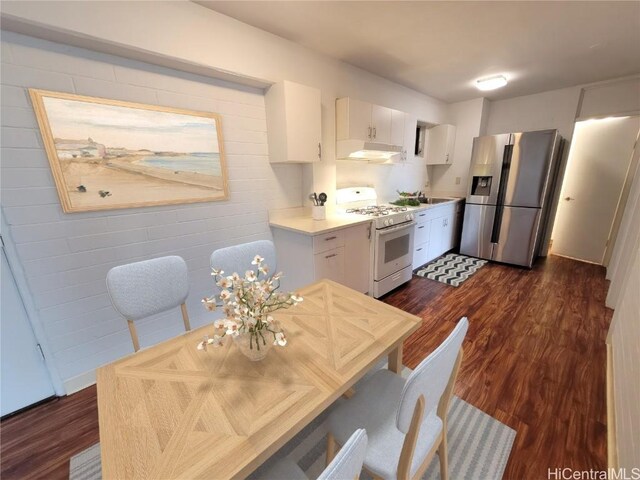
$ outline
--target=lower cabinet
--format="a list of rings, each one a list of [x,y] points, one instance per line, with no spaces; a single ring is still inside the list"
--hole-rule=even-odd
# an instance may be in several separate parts
[[[326,278],[343,284],[345,283],[345,262],[344,247],[339,247],[332,250],[320,253],[314,255],[314,268],[316,279]]]
[[[417,222],[414,243],[413,268],[417,268],[441,255],[446,252],[458,246],[463,206],[463,202],[455,202],[457,203],[433,207],[418,211],[415,216]]]
[[[371,223],[369,222],[318,235],[313,235],[272,227],[273,236],[278,258],[278,270],[285,272],[281,282],[283,290],[294,290],[324,278],[332,280],[364,293],[369,293],[371,277]]]

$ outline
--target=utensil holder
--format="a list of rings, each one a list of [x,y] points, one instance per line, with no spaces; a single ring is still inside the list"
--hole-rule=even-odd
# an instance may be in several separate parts
[[[315,220],[325,220],[326,218],[326,211],[325,206],[318,206],[314,205],[313,207],[312,205],[312,218]]]

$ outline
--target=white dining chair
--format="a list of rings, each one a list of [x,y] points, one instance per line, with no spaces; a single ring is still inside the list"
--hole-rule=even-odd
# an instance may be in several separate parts
[[[362,468],[367,446],[367,432],[363,429],[358,429],[350,436],[342,448],[337,454],[333,460],[320,475],[317,480],[353,480],[358,478]],[[261,480],[309,480],[303,470],[292,460],[285,458],[277,463],[262,475],[258,478]]]
[[[368,447],[363,466],[375,479],[395,480],[421,479],[437,450],[440,461],[441,480],[448,480],[447,449],[447,414],[450,400],[463,353],[462,344],[468,328],[468,319],[463,317],[445,341],[421,363],[406,379],[386,369],[379,370],[359,389],[351,399],[339,406],[329,416],[329,430],[327,445],[327,463],[333,458],[337,444],[343,444],[356,428],[365,428],[368,434]]]
[[[215,250],[210,257],[210,267],[224,271],[224,275],[230,275],[235,272],[242,276],[249,270],[255,270],[256,266],[251,263],[257,254],[264,258],[264,263],[269,267],[269,275],[276,273],[277,264],[276,251],[273,242],[268,240],[260,240],[236,245]],[[214,292],[216,296],[221,292],[218,286],[214,285]]]
[[[189,286],[187,266],[184,260],[178,256],[168,256],[129,264],[112,268],[108,273],[106,279],[107,287],[113,306],[127,321],[135,352],[141,349],[135,325],[136,321],[180,306],[184,325],[186,331],[191,330],[187,309],[185,303],[189,290]]]

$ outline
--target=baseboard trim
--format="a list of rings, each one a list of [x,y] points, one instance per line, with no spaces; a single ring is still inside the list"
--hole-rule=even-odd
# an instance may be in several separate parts
[[[615,400],[614,380],[613,348],[611,343],[607,342],[606,347],[606,394],[607,416],[607,447],[608,465],[609,469],[618,469],[618,464],[617,444],[616,429]]]
[[[66,394],[69,395],[77,392],[95,384],[96,382],[96,373],[95,369],[90,371],[71,378],[64,381],[64,386]]]

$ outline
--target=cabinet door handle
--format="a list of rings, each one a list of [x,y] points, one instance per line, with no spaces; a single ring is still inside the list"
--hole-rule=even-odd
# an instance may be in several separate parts
[[[371,139],[372,139],[372,128],[370,125],[368,128],[368,138]]]
[[[325,256],[325,259],[327,259],[337,256],[337,254],[333,253],[335,254],[332,254]]]
[[[376,127],[373,127],[373,137],[375,140],[376,136]]]
[[[450,162],[449,161],[449,154],[446,154],[446,163]]]
[[[418,226],[418,229],[420,229],[424,228],[424,225],[420,226]]]
[[[320,141],[318,144],[318,158],[322,158],[322,149]]]
[[[370,224],[368,228],[368,240],[370,240],[372,235],[372,225]]]
[[[325,238],[325,241],[328,241],[337,239],[337,236],[333,236]]]
[[[427,214],[423,213],[418,215],[421,217],[427,216],[425,215]]]
[[[422,247],[419,248],[415,250],[417,251],[421,251],[422,249]]]

